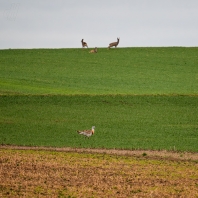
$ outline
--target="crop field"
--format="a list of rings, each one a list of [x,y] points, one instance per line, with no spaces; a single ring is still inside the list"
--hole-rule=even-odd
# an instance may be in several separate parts
[[[1,68],[0,79],[0,94],[60,94],[64,95],[69,94],[93,94],[99,95],[110,94],[135,94],[139,95],[164,94],[188,94],[192,95],[198,93],[197,71],[198,59],[198,48],[184,48],[121,48],[106,50],[108,49],[98,49],[98,54],[89,54],[87,49],[44,49],[22,50],[0,50],[0,70]]]
[[[0,138],[1,144],[8,144],[32,146],[76,147],[93,148],[143,149],[164,150],[185,151],[198,152],[197,138],[198,120],[198,98],[193,96],[192,97],[186,96],[30,96],[18,96],[12,95],[10,96],[1,96],[1,115],[1,129]],[[76,130],[89,128],[93,125],[96,126],[95,134],[90,138],[86,138],[77,134]]]
[[[89,54],[89,49],[48,49],[0,50],[0,146],[0,169],[1,173],[0,196],[5,197],[43,197],[47,196],[64,197],[100,197],[104,195],[108,197],[165,197],[170,196],[175,197],[198,196],[197,192],[198,184],[197,160],[187,160],[151,159],[146,151],[163,151],[179,153],[182,157],[186,151],[197,157],[198,143],[198,48],[171,47],[167,48],[125,48],[109,49],[99,48],[97,54]],[[133,157],[116,155],[67,152],[31,151],[24,151],[5,149],[3,145],[27,146],[61,148],[75,148],[129,150],[145,151],[140,157]],[[92,128],[90,126],[96,126],[94,135],[89,138],[78,135],[76,130]]]
[[[22,50],[0,50],[1,61],[0,68],[0,122],[1,126],[0,137],[0,144],[7,144],[36,146],[103,148],[134,149],[168,150],[198,152],[198,146],[198,66],[198,48],[119,48],[115,49],[98,49],[98,54],[89,54],[87,49],[44,49]],[[95,135],[89,139],[79,136],[75,131],[81,129],[90,129],[94,124],[96,128]]]
[[[198,197],[198,189],[198,163],[191,161],[175,161],[142,158],[102,154],[75,153],[71,152],[35,151],[28,150],[22,151],[5,149],[7,150],[0,150],[1,161],[0,176],[0,197],[80,197],[84,198],[91,197],[166,197]]]

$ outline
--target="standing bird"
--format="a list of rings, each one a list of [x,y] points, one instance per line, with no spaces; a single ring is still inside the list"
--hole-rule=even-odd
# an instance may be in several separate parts
[[[82,45],[82,48],[87,47],[88,49],[88,46],[86,42],[85,43],[83,38],[81,41]]]
[[[87,136],[88,137],[92,136],[94,133],[95,126],[92,126],[92,129],[90,130],[77,131],[78,133],[78,134]]]

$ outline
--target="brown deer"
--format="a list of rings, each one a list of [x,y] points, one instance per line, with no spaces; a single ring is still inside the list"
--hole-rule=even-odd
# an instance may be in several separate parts
[[[108,47],[108,49],[114,46],[115,46],[115,49],[119,43],[120,38],[117,38],[117,42],[110,43]]]
[[[82,45],[83,49],[85,47],[89,48],[88,47],[87,43],[83,41],[84,39],[81,40]]]
[[[97,53],[97,47],[94,48],[96,49],[91,50],[89,53]]]

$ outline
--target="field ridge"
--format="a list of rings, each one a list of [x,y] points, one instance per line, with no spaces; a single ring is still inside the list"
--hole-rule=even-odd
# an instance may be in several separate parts
[[[136,150],[116,149],[105,149],[85,148],[78,148],[64,147],[60,148],[56,147],[28,146],[8,145],[0,145],[0,149],[5,149],[22,150],[26,150],[45,151],[66,152],[86,153],[95,154],[107,154],[111,155],[128,156],[132,156],[140,158],[157,159],[183,161],[183,160],[198,161],[198,153],[188,152],[181,152],[161,150],[162,151],[152,150]]]

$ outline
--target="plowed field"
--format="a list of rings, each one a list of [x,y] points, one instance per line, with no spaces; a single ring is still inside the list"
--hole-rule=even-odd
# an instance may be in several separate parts
[[[174,157],[155,157],[145,152],[140,155],[132,156],[128,155],[100,153],[75,152],[73,151],[67,152],[40,150],[22,150],[6,148],[0,148],[0,197],[87,197],[174,197],[198,197],[198,165],[197,160],[191,160],[181,159]]]

